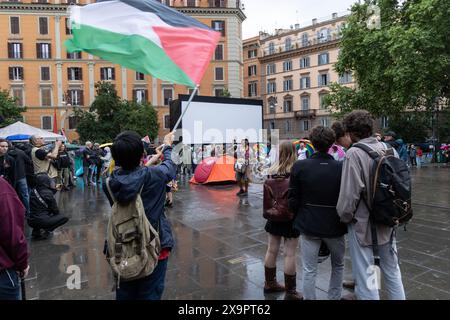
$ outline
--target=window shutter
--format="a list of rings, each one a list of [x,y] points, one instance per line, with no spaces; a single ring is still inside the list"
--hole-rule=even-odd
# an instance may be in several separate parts
[[[112,75],[112,79],[110,80],[115,80],[115,68],[112,68],[111,75]]]
[[[137,102],[137,90],[132,90],[132,94],[133,100]]]
[[[51,44],[48,44],[48,59],[51,59],[52,58],[51,49]]]
[[[83,106],[84,104],[84,94],[83,90],[79,90],[80,99],[79,102],[80,100],[80,105]]]
[[[13,71],[13,67],[9,67],[9,80],[13,80],[14,78]]]
[[[19,79],[24,80],[24,71],[23,67],[20,67],[19,70]]]
[[[83,78],[83,72],[82,74],[83,69],[81,68],[79,68],[79,80],[82,80]]]
[[[12,43],[8,43],[8,58],[13,58],[13,48],[12,50],[13,45]]]
[[[67,71],[68,80],[72,80],[71,77],[71,68],[68,68]]]
[[[144,96],[145,102],[148,102],[148,90],[144,90]]]
[[[41,44],[39,43],[37,43],[36,46],[37,53],[37,57],[38,59],[42,58]]]

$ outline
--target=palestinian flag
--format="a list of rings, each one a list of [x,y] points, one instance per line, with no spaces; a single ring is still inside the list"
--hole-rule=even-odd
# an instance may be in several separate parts
[[[70,18],[73,37],[65,42],[68,52],[84,51],[127,68],[151,75],[160,79],[192,87],[199,84],[207,68],[220,38],[220,34],[198,21],[154,0],[114,0],[99,2],[80,7],[75,5],[71,10]]]

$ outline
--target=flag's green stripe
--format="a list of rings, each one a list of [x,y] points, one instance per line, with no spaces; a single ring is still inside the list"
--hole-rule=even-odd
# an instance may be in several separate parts
[[[163,49],[148,39],[138,35],[125,35],[104,30],[85,25],[74,25],[72,29],[73,33],[73,39],[66,40],[65,44],[68,52],[80,51],[84,51],[104,59],[133,70],[152,75],[157,78],[192,87],[196,86],[193,82],[170,58]]]

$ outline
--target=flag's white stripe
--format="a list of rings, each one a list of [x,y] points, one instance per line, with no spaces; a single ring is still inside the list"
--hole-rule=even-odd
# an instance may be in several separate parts
[[[157,26],[171,27],[154,13],[141,11],[120,1],[109,1],[91,4],[82,7],[78,6],[71,9],[71,21],[79,24],[86,25],[108,31],[128,35],[139,35],[149,39],[160,47],[162,47],[160,39],[154,31],[152,27]]]

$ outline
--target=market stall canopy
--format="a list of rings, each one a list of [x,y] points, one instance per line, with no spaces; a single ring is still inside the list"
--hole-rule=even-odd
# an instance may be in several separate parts
[[[19,121],[15,123],[0,129],[0,138],[5,138],[17,135],[24,136],[28,136],[37,135],[43,137],[46,142],[52,141],[61,140],[65,141],[67,139],[64,136],[57,134],[31,126]],[[15,141],[10,138],[11,141]]]

